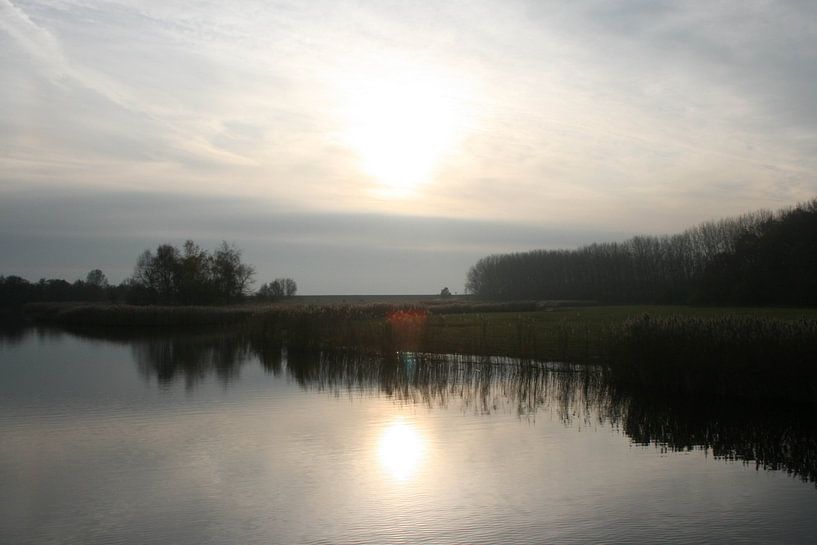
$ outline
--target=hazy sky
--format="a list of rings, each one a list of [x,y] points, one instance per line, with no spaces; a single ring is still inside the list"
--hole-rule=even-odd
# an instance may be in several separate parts
[[[705,220],[761,207],[778,207],[814,197],[817,184],[817,1],[585,1],[339,2],[317,1],[173,2],[0,0],[0,273],[76,278],[99,266],[116,282],[129,275],[140,250],[192,238],[211,248],[221,239],[237,242],[262,281],[286,274],[295,277],[303,293],[412,293],[462,289],[468,265],[487,253],[545,247],[568,247],[640,233],[667,233]]]

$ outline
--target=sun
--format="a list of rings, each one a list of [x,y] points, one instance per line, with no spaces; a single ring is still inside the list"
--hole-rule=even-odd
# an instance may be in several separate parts
[[[425,454],[425,442],[422,436],[415,427],[399,419],[391,424],[385,431],[379,440],[378,451],[378,456],[381,466],[398,481],[406,481],[416,472]]]
[[[457,84],[430,73],[423,74],[416,71],[402,71],[398,73],[352,79],[346,87],[345,121],[344,140],[359,159],[361,169],[376,182],[380,193],[387,196],[406,196],[434,178],[435,172],[446,155],[453,152],[461,137],[461,101],[457,100]]]

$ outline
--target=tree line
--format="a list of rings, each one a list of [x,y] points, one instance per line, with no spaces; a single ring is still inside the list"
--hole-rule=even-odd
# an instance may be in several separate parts
[[[72,283],[62,279],[42,279],[35,283],[18,276],[0,276],[0,306],[17,306],[28,302],[47,301],[101,301],[137,304],[191,305],[235,303],[253,297],[262,300],[273,300],[296,295],[297,285],[292,278],[279,278],[263,285],[255,294],[251,289],[254,282],[255,268],[241,260],[241,249],[224,241],[212,253],[205,250],[190,239],[180,249],[170,244],[159,245],[155,251],[145,250],[138,258],[132,276],[117,285],[110,284],[102,271],[96,268],[88,273],[85,280],[77,280]]]
[[[817,305],[817,198],[808,202],[775,212],[761,210],[722,220],[706,222],[677,234],[660,236],[637,236],[622,242],[595,243],[572,250],[536,250],[527,252],[490,255],[481,259],[468,271],[466,289],[480,297],[503,299],[585,299],[614,303],[668,303]]]
[[[37,282],[31,282],[17,275],[0,276],[0,305],[5,307],[16,306],[29,302],[46,301],[53,302],[76,301],[93,301],[97,302],[115,300],[121,295],[119,287],[110,285],[103,272],[97,268],[88,273],[85,280],[77,280],[73,282],[69,282],[63,279],[41,279]]]

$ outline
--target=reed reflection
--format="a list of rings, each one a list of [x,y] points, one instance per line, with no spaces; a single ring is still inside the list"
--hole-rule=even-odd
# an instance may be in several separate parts
[[[545,411],[569,424],[593,421],[620,429],[636,443],[674,450],[704,449],[719,458],[741,460],[761,468],[782,470],[808,481],[817,482],[817,417],[813,406],[731,398],[668,397],[610,382],[599,367],[534,362],[510,358],[414,353],[367,353],[352,349],[322,349],[313,345],[284,345],[265,336],[220,333],[180,336],[104,337],[118,342],[130,344],[137,367],[145,378],[166,385],[182,379],[189,389],[211,376],[228,385],[237,377],[242,366],[257,363],[271,374],[287,376],[303,388],[339,396],[386,396],[399,403],[423,404],[431,408],[456,405],[463,411],[482,415],[502,410],[532,420]],[[409,429],[395,425],[395,431],[385,430],[378,448],[381,464],[398,479],[418,466],[424,448]],[[104,334],[86,332],[82,335],[100,339]]]

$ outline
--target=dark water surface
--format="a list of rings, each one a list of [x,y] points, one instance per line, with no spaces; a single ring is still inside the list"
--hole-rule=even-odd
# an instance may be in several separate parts
[[[597,371],[516,362],[407,354],[372,358],[347,353],[299,351],[224,333],[160,336],[24,330],[0,338],[0,543],[166,544],[429,543],[813,543],[817,541],[817,447],[814,406],[660,399],[610,387]]]

